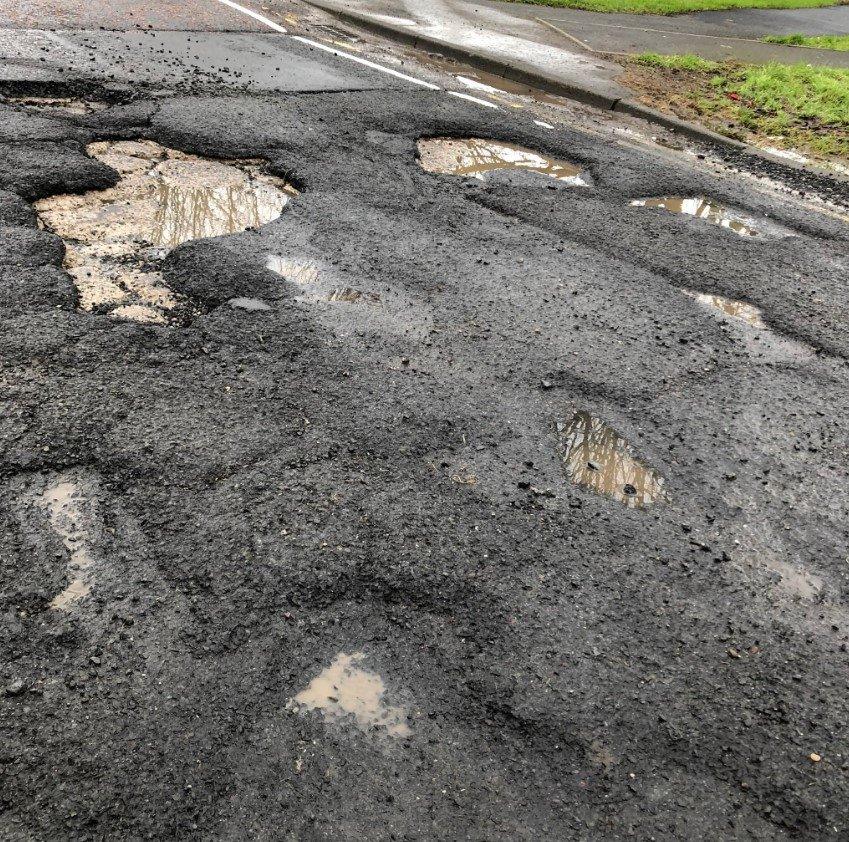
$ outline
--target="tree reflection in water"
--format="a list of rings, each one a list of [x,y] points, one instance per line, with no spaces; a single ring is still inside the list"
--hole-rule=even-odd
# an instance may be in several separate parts
[[[701,197],[692,197],[662,196],[658,197],[636,199],[629,202],[633,206],[660,209],[675,213],[683,214],[706,220],[711,223],[731,230],[742,236],[751,237],[763,236],[782,237],[792,236],[794,231],[770,219],[763,217],[756,219],[750,216],[746,212],[723,205],[715,201]]]
[[[419,140],[420,164],[426,171],[461,176],[471,176],[482,179],[487,172],[503,169],[517,169],[538,173],[579,186],[588,186],[589,176],[577,166],[562,160],[552,159],[516,145],[477,138],[459,139],[439,137]]]
[[[641,464],[631,456],[629,443],[603,422],[584,411],[578,411],[567,424],[558,424],[558,430],[564,463],[571,480],[577,484],[613,498],[632,508],[644,507],[666,497],[663,478],[654,470]]]

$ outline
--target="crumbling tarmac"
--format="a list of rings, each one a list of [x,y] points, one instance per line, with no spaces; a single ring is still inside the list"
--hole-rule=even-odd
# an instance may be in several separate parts
[[[847,495],[849,225],[683,160],[613,146],[578,131],[550,130],[431,91],[387,90],[298,94],[148,93],[142,88],[105,108],[56,111],[19,103],[0,104],[0,357],[3,366],[1,563],[2,567],[2,838],[441,839],[843,838],[847,833]],[[187,306],[182,319],[144,324],[82,307],[60,236],[40,226],[33,204],[54,196],[112,189],[120,175],[85,152],[90,143],[142,140],[214,161],[252,160],[299,191],[276,220],[239,233],[181,243],[160,260],[161,284]],[[572,480],[562,449],[562,430],[578,412],[599,420],[663,481],[663,493],[637,508]],[[493,171],[481,179],[427,173],[417,162],[417,141],[427,137],[488,138],[576,164],[593,179],[581,188],[533,172]],[[789,228],[795,235],[767,241],[630,201],[647,196],[704,196]],[[768,352],[698,294],[751,304],[770,331],[806,354]],[[73,599],[55,603],[80,574],[85,580]],[[65,498],[78,501],[64,521],[57,509]]]

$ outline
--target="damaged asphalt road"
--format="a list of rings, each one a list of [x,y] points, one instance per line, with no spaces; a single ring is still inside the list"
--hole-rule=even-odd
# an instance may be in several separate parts
[[[847,502],[849,225],[702,170],[698,160],[662,158],[401,84],[304,93],[110,87],[100,79],[88,113],[9,100],[0,105],[0,359],[3,377],[0,638],[2,645],[0,836],[4,839],[840,839],[849,835],[847,768]],[[279,218],[256,229],[177,245],[154,266],[167,289],[187,305],[179,318],[152,325],[81,307],[59,236],[40,226],[32,204],[49,196],[111,189],[119,174],[85,149],[109,140],[142,141],[217,161],[262,160],[267,173],[298,188]],[[427,137],[489,138],[543,153],[591,174],[585,186],[507,168],[478,178],[426,172],[416,142]],[[706,196],[791,229],[795,236],[746,237],[704,220],[628,203],[651,196]],[[628,474],[613,494],[592,476],[607,469],[605,446]],[[571,465],[579,427],[603,443]],[[728,315],[725,299],[757,307],[760,323]],[[635,477],[650,468],[651,493],[643,496]]]

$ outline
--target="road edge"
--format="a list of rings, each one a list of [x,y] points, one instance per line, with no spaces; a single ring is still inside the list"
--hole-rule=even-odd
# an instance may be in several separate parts
[[[437,50],[440,54],[465,63],[478,69],[511,81],[593,106],[639,118],[706,145],[757,159],[773,166],[778,165],[797,172],[803,172],[839,183],[848,181],[837,173],[770,154],[750,144],[727,137],[697,124],[685,121],[645,105],[634,99],[612,97],[591,87],[573,84],[524,66],[520,63],[495,59],[477,51],[455,45],[441,39],[409,30],[405,27],[374,19],[365,14],[349,9],[342,9],[321,0],[305,0],[306,4],[325,12],[357,27],[397,42],[418,48]]]

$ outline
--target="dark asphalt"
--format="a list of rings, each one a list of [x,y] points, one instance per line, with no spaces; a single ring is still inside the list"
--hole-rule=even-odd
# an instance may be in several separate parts
[[[110,101],[106,109],[80,115],[0,103],[0,347],[4,405],[0,428],[0,839],[473,839],[843,839],[849,834],[847,647],[849,391],[849,226],[706,169],[698,159],[637,152],[575,130],[548,131],[519,115],[475,106],[445,94],[382,82],[368,73],[369,90],[240,91],[206,76],[117,87],[65,78],[68,88]],[[174,326],[138,325],[79,310],[58,237],[37,227],[31,202],[50,195],[106,188],[117,175],[84,154],[87,142],[146,137],[172,148],[216,158],[260,158],[302,190],[277,220],[255,231],[181,245],[165,259],[165,283],[193,304],[194,318]],[[663,479],[670,499],[640,511],[572,485],[562,469],[556,427],[580,409],[606,420]],[[489,137],[527,146],[588,168],[595,186],[572,189],[532,175],[467,180],[425,173],[416,162],[416,139],[440,135]],[[385,682],[385,703],[406,713],[404,735],[324,717],[290,701],[344,652]],[[797,237],[757,241],[691,218],[628,206],[632,197],[704,194],[791,227]],[[52,529],[44,493],[71,482],[82,496],[76,525],[91,560],[91,593],[64,612],[49,606],[66,585],[71,548]],[[304,301],[296,283],[266,269],[269,254],[316,266],[326,283],[381,296],[379,304]],[[685,291],[708,292],[754,303],[776,335],[808,349],[804,356],[701,307]],[[282,61],[301,63],[301,45],[274,41]],[[231,298],[262,298],[270,310],[233,309]],[[322,74],[360,74],[328,55]],[[139,53],[139,71],[151,78],[153,56]]]

